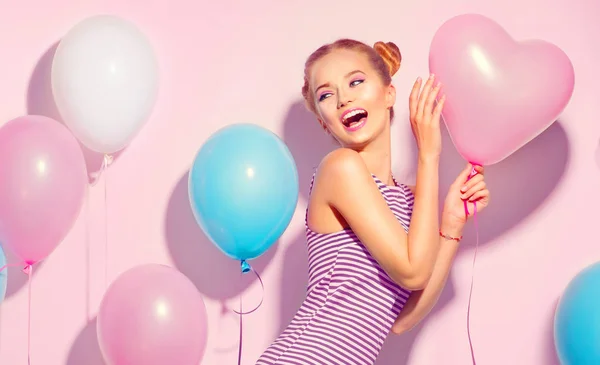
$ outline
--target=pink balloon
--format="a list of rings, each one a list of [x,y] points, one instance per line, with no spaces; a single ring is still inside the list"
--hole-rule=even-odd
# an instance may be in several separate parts
[[[77,141],[67,128],[55,120],[42,116],[24,116],[11,120],[0,128],[0,242],[26,263],[33,264],[44,259],[61,243],[76,221],[83,205],[87,183],[86,168],[83,154]]]
[[[107,365],[198,365],[205,351],[207,334],[207,316],[203,298],[193,283],[184,275],[175,269],[167,266],[155,264],[138,266],[123,273],[111,284],[103,298],[97,318],[97,332],[100,348]]]
[[[574,87],[574,70],[571,62],[565,53],[555,45],[539,40],[517,42],[497,23],[481,15],[467,14],[452,18],[443,24],[435,34],[430,49],[429,61],[430,71],[442,82],[446,100],[443,113],[443,118],[455,147],[464,159],[476,164],[490,165],[501,161],[543,132],[555,121],[570,100]]]

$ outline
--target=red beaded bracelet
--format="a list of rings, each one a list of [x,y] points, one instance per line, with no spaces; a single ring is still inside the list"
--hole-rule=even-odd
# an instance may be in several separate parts
[[[457,237],[459,238],[449,236],[445,234],[440,230],[439,232],[440,236],[448,240],[454,240],[458,242],[460,242],[463,236]]]

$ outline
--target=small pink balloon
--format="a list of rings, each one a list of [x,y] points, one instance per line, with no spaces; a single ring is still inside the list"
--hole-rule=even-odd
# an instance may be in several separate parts
[[[83,205],[87,183],[85,160],[77,140],[65,126],[56,121],[44,116],[23,116],[12,120],[0,127],[0,242],[26,263],[33,264],[46,258],[61,243],[76,221]]]
[[[97,332],[99,345],[103,356],[108,365],[199,365],[205,351],[207,334],[207,315],[203,298],[195,286],[185,275],[171,267],[155,264],[148,264],[135,267],[121,274],[109,287],[102,300],[97,318]]]
[[[490,165],[500,162],[540,134],[554,122],[568,104],[574,89],[574,69],[567,55],[555,45],[539,40],[517,42],[499,25],[490,19],[477,14],[467,14],[454,17],[444,23],[435,34],[430,48],[429,61],[430,71],[442,82],[446,100],[443,113],[443,118],[455,147],[465,160],[482,165]]]

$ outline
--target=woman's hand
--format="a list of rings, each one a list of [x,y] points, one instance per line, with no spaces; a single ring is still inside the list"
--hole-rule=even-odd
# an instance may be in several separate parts
[[[490,194],[488,189],[484,180],[484,168],[478,165],[474,166],[469,163],[456,179],[450,187],[445,200],[442,216],[442,226],[448,225],[454,228],[458,227],[462,228],[467,221],[468,217],[472,215],[475,209],[475,202],[477,205],[477,212],[481,211],[488,206]],[[468,216],[465,210],[465,201],[467,202]],[[475,171],[475,175],[471,176],[473,170]]]
[[[434,85],[435,77],[431,75],[421,91],[422,78],[418,78],[414,85],[409,98],[410,120],[411,126],[419,151],[419,159],[439,158],[441,151],[441,145],[440,118],[444,103],[445,97],[441,98],[434,108],[434,103],[440,90],[441,84]]]

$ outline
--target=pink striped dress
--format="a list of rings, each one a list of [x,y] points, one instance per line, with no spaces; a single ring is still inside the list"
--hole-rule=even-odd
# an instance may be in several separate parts
[[[350,228],[335,233],[321,234],[312,231],[306,223],[309,275],[306,298],[294,317],[282,334],[269,346],[255,365],[370,365],[374,363],[395,320],[405,304],[410,292],[394,283]],[[395,182],[395,186],[387,186],[373,174],[374,180],[391,210],[408,233],[414,197],[408,186]],[[314,181],[314,174],[310,186],[311,192]]]

